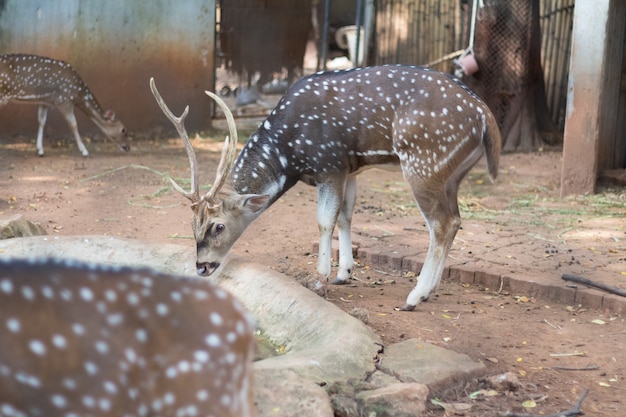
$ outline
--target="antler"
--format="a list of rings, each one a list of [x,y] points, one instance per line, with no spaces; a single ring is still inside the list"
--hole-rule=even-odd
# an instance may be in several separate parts
[[[231,111],[221,98],[209,91],[204,92],[217,103],[223,111],[227,120],[229,131],[229,136],[226,136],[222,150],[219,164],[217,170],[216,178],[210,190],[201,199],[206,201],[212,206],[219,206],[222,202],[217,198],[217,194],[223,186],[232,167],[235,158],[238,139],[236,125]]]
[[[172,122],[183,142],[189,159],[191,170],[191,190],[188,192],[181,187],[170,177],[170,181],[175,189],[192,202],[192,205],[200,203],[198,183],[198,177],[197,162],[194,150],[189,139],[184,125],[184,121],[189,111],[189,106],[187,106],[180,117],[175,117],[162,98],[155,85],[154,78],[150,77],[150,88],[159,106],[168,119]]]
[[[201,201],[206,201],[212,209],[221,205],[221,201],[216,195],[225,183],[229,172],[234,162],[238,137],[235,122],[232,113],[223,100],[213,93],[206,91],[204,92],[214,100],[223,110],[227,120],[229,131],[229,136],[226,136],[222,150],[215,181],[209,191],[201,198],[199,197],[197,162],[194,150],[189,139],[184,125],[184,121],[189,111],[189,106],[186,107],[182,115],[179,117],[174,116],[164,101],[156,88],[154,78],[150,78],[150,86],[153,94],[159,106],[167,117],[175,126],[185,146],[188,156],[191,168],[191,189],[188,193],[172,179],[170,180],[174,188],[190,200],[194,206]]]

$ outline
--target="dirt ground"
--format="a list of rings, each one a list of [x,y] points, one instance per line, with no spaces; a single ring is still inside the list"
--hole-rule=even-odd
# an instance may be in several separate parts
[[[398,269],[392,260],[404,256],[417,269],[427,247],[429,233],[400,172],[370,170],[361,175],[352,235],[360,254],[351,285],[329,287],[328,300],[347,312],[361,311],[386,345],[412,337],[469,355],[474,360],[484,362],[492,375],[509,371],[518,376],[521,386],[513,391],[491,390],[480,380],[434,394],[440,401],[470,404],[472,408],[459,414],[471,416],[526,415],[548,415],[572,409],[585,390],[590,390],[581,407],[588,416],[626,416],[626,309],[626,299],[597,290],[574,289],[560,277],[564,273],[574,274],[626,290],[626,190],[622,187],[602,187],[595,196],[559,198],[560,152],[503,155],[498,182],[490,184],[482,161],[464,181],[459,197],[464,221],[449,258],[447,276],[436,295],[412,312],[396,312],[415,283],[417,270]],[[27,219],[39,223],[52,235],[103,235],[185,245],[195,251],[190,228],[191,211],[186,200],[169,187],[167,174],[188,185],[188,161],[178,139],[156,136],[133,139],[131,153],[123,154],[111,144],[95,141],[86,144],[92,156],[82,159],[72,140],[47,138],[46,157],[37,158],[33,137],[0,138],[0,216],[20,213]],[[298,184],[257,220],[237,243],[233,252],[285,273],[307,285],[317,280],[314,244],[317,238],[314,188]],[[193,139],[199,157],[201,182],[208,185],[213,179],[223,132]],[[433,405],[428,415],[445,416],[445,410]],[[467,279],[468,275],[493,279]]]

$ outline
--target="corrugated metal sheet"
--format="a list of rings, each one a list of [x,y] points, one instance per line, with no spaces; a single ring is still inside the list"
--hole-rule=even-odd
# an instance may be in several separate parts
[[[143,131],[169,124],[154,101],[148,86],[149,77],[154,76],[161,93],[175,112],[181,112],[186,104],[190,104],[191,110],[187,124],[190,130],[204,129],[210,125],[212,103],[202,92],[214,86],[215,3],[211,0],[191,0],[182,2],[176,0],[126,1],[74,0],[41,1],[35,0],[5,0],[0,11],[0,53],[32,53],[64,60],[72,64],[91,89],[104,108],[112,108],[130,131]],[[0,110],[1,133],[36,133],[36,107],[11,105]],[[62,119],[51,111],[49,124],[64,135],[69,133]],[[79,121],[79,131],[98,131],[92,123],[81,117]]]

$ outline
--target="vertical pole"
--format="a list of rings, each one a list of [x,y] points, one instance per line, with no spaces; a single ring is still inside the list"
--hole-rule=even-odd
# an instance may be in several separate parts
[[[321,54],[320,58],[322,62],[321,66],[322,70],[326,70],[326,66],[328,51],[328,40],[330,13],[331,0],[324,0],[324,18],[322,34],[321,39],[322,44],[320,48]]]

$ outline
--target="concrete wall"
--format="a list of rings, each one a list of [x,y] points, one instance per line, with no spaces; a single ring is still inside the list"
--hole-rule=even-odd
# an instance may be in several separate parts
[[[564,135],[563,162],[561,181],[561,195],[576,194],[594,193],[599,169],[611,168],[611,164],[615,163],[612,153],[615,146],[619,101],[619,79],[623,56],[624,30],[626,23],[626,3],[622,0],[576,0],[574,15],[572,50],[569,74],[567,110]]]
[[[67,61],[74,67],[89,86],[104,109],[112,108],[131,133],[148,131],[160,125],[169,129],[170,125],[156,104],[149,88],[149,78],[153,76],[162,95],[176,115],[183,111],[185,104],[191,105],[187,122],[188,130],[193,131],[209,127],[212,103],[202,92],[214,86],[215,4],[214,0],[152,0],[148,1],[98,0],[2,0],[0,4],[0,53],[33,53]],[[12,104],[0,109],[0,135],[19,133],[36,134],[36,106],[16,105]],[[55,112],[50,112],[46,132],[70,135],[63,119]],[[77,112],[80,133],[96,132],[98,128]]]

